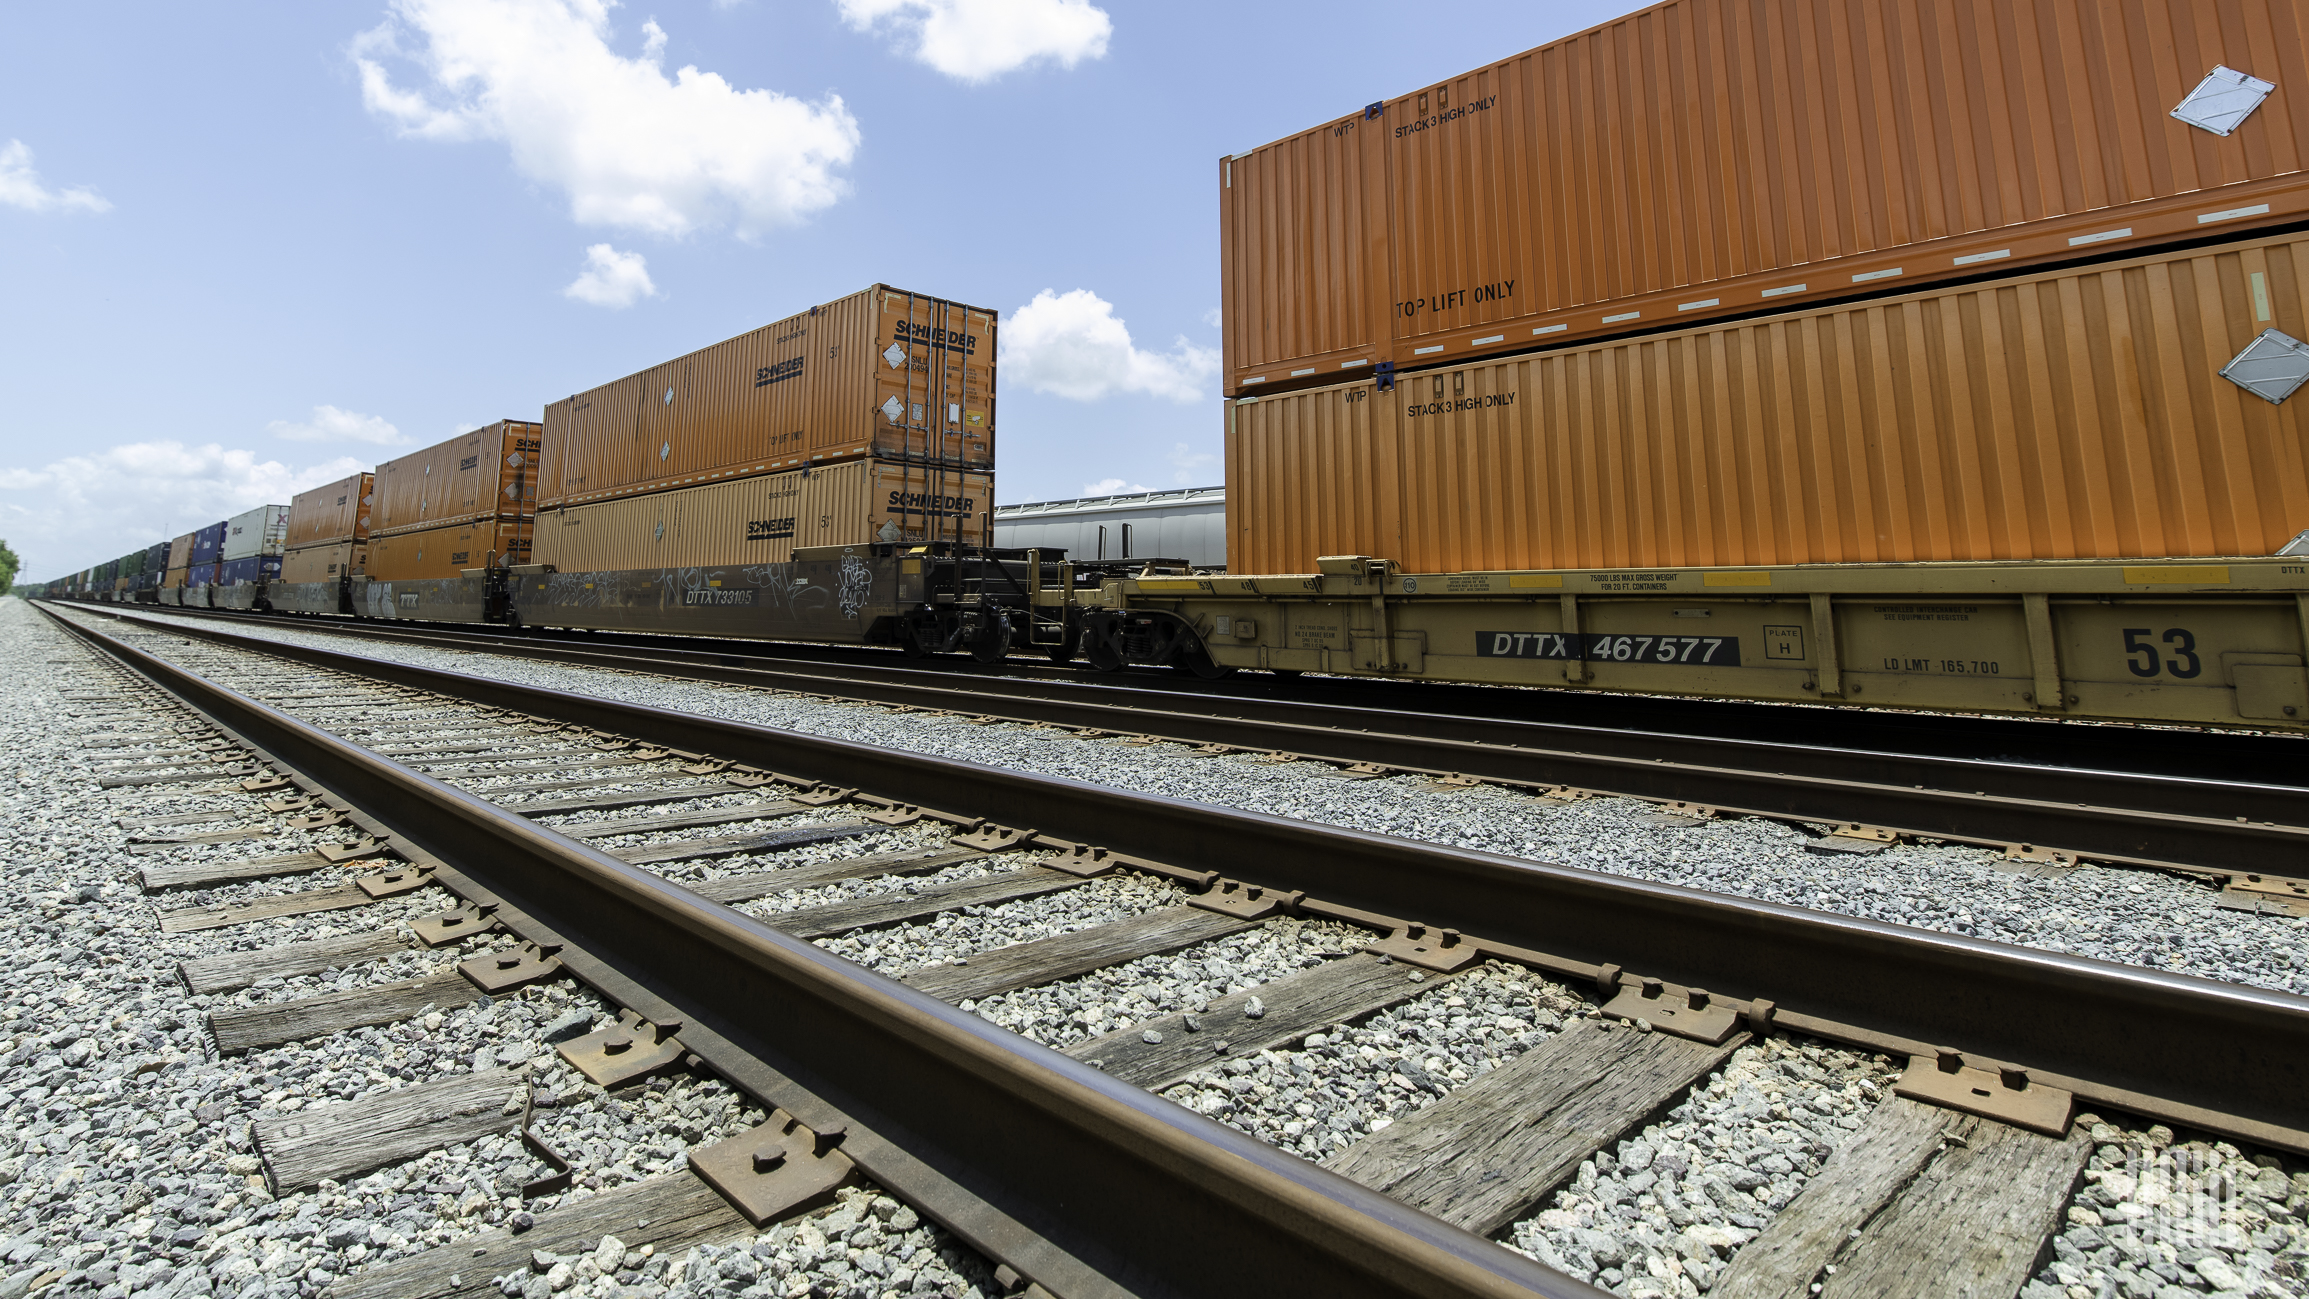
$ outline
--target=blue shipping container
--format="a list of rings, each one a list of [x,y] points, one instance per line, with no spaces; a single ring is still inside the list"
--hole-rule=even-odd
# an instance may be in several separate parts
[[[188,566],[197,569],[203,565],[212,565],[218,561],[228,526],[228,521],[220,521],[201,529],[196,533],[188,558]],[[207,584],[192,582],[188,580],[188,585]]]
[[[192,565],[188,568],[185,587],[203,587],[215,584],[218,566],[214,561],[208,563]]]
[[[218,567],[217,585],[232,586],[263,581],[267,582],[279,580],[283,556],[279,555],[257,555],[238,559],[221,561]]]

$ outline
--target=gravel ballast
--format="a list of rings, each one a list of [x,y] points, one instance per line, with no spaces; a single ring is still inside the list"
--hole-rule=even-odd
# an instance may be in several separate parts
[[[680,1078],[616,1099],[589,1088],[542,1044],[548,1030],[601,1024],[614,1008],[574,986],[532,988],[465,1011],[219,1062],[205,1058],[200,1011],[386,982],[457,957],[423,952],[206,999],[185,996],[172,968],[188,956],[356,931],[449,904],[430,890],[365,909],[185,935],[137,935],[169,977],[147,977],[130,1022],[193,1041],[119,1089],[167,1085],[210,1100],[211,1120],[182,1105],[201,1153],[166,1152],[174,1178],[114,1177],[86,1153],[108,1128],[92,1121],[57,1152],[56,1085],[0,1065],[0,1090],[49,1129],[9,1153],[10,1191],[82,1168],[154,1228],[65,1254],[80,1227],[39,1237],[11,1222],[0,1289],[56,1271],[74,1292],[314,1294],[334,1276],[502,1222],[520,1206],[497,1192],[535,1171],[518,1141],[493,1138],[305,1195],[266,1195],[246,1141],[246,1118],[450,1073],[534,1061],[549,1105],[538,1126],[591,1176],[572,1196],[677,1167],[683,1147],[761,1118],[720,1083]],[[2207,889],[2147,873],[2087,869],[2057,881],[2003,873],[1975,850],[1911,845],[1857,860],[1813,856],[1795,830],[1756,821],[1659,826],[1648,804],[1607,798],[1565,805],[1497,789],[1441,792],[1416,779],[1345,783],[1318,764],[1190,757],[1183,745],[1128,746],[1051,732],[404,647],[363,647],[379,656],[1286,815],[2303,992],[2305,922],[2211,910]],[[1778,1037],[1744,1047],[1666,1115],[1620,1141],[1500,1237],[1503,1243],[1623,1295],[1700,1295],[1862,1122],[1904,1063]],[[1207,1068],[1163,1095],[1305,1157],[1322,1160],[1543,1043],[1593,1005],[1532,971],[1493,962],[1362,1021]],[[2296,1162],[2112,1121],[2028,1296],[2299,1294],[2309,1259],[2301,1227],[2309,1183]],[[995,1294],[983,1261],[872,1188],[854,1188],[834,1207],[732,1246],[641,1257],[614,1240],[497,1280],[504,1294]],[[1332,960],[1370,938],[1349,926],[1285,918],[1187,949],[962,1006],[1060,1048]],[[1174,885],[1140,876],[1110,876],[1065,891],[819,940],[819,945],[890,975],[1179,903]],[[54,735],[38,785],[73,807],[105,806],[30,842],[88,864],[99,898],[148,917],[154,900],[134,901],[137,866],[282,851],[268,841],[172,848],[166,858],[120,852],[119,798],[98,798],[76,735]],[[668,877],[691,882],[941,842],[933,827],[909,827],[798,850],[665,864]],[[1011,853],[918,876],[884,876],[767,896],[745,907],[766,920],[798,907],[926,888],[1031,864],[1033,854]],[[591,841],[603,848],[848,820],[840,807],[790,817]],[[160,906],[234,900],[330,883],[348,872],[328,871],[168,895]],[[37,654],[69,643],[15,600],[0,602],[0,648]],[[219,798],[159,785],[137,802],[140,815],[197,810]],[[550,819],[571,824],[747,801],[752,794]],[[2215,1185],[2217,1210],[2174,1218],[2189,1179]],[[269,631],[345,650],[342,638]],[[46,722],[24,710],[0,734]],[[145,1148],[168,1138],[154,1121]]]

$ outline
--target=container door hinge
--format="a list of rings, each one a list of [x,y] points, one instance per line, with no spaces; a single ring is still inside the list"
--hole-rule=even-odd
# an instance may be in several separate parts
[[[1894,1088],[1896,1094],[1915,1100],[1978,1115],[2056,1137],[2066,1135],[2074,1100],[2073,1093],[2031,1082],[2025,1070],[2010,1066],[1987,1068],[1970,1066],[1959,1052],[1941,1046],[1929,1054],[1916,1054]]]
[[[846,1125],[833,1124],[812,1130],[784,1109],[777,1109],[763,1124],[727,1140],[689,1151],[688,1160],[694,1172],[721,1194],[756,1228],[831,1201],[837,1190],[857,1178],[854,1162],[839,1148],[846,1135]]]
[[[1658,978],[1642,978],[1633,986],[1622,987],[1601,1009],[1601,1014],[1648,1026],[1653,1030],[1713,1045],[1723,1043],[1739,1026],[1740,1018],[1730,1006],[1717,1002],[1706,989],[1692,988],[1677,992]]]

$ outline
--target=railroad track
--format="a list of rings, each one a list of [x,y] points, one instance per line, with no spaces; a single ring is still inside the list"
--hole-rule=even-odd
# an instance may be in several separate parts
[[[724,1104],[729,1120],[683,1141],[755,1209],[790,1209],[766,1185],[839,1157],[872,1186],[818,1221],[926,1217],[978,1253],[955,1276],[1051,1293],[1589,1293],[1485,1237],[1499,1236],[1630,1292],[1700,1276],[1719,1294],[1945,1292],[1955,1276],[2010,1294],[2034,1272],[2094,1148],[2160,1121],[2300,1154],[2309,1003],[2295,997],[1792,910],[350,656],[189,642],[138,625],[113,638],[75,618],[72,632],[155,683],[216,738],[122,746],[117,788],[274,801],[340,847],[240,857],[227,830],[161,835],[147,885],[245,892],[165,909],[163,928],[199,934],[311,916],[356,917],[354,933],[209,954],[184,970],[196,988],[426,960],[413,940],[440,939],[469,965],[210,1010],[220,1050],[289,1053],[374,1032],[473,1032],[471,1004],[518,1022],[585,998],[617,1020],[531,1057],[591,1106]],[[648,1173],[579,1200],[540,1179],[535,1226],[475,1233],[353,1271],[336,1294],[472,1294],[604,1258],[600,1235],[662,1257],[751,1235],[751,1225],[668,1156]],[[1777,1058],[1842,1081],[1850,1140],[1775,1152],[1786,1169],[1714,1201],[1696,1166],[1685,1182],[1678,1246],[1602,1268],[1579,1197],[1683,1160],[1652,1119],[1694,1113]],[[501,1154],[518,1128],[551,1150],[558,1131],[516,1103],[516,1079],[488,1071],[256,1118],[251,1154],[277,1189],[332,1168],[340,1186],[379,1159],[379,1132],[463,1119]],[[1405,1093],[1390,1111],[1311,1124],[1289,1116],[1341,1079]],[[1132,984],[1183,951],[1232,973],[1132,1002]],[[1461,1063],[1443,1043],[1468,1009],[1502,1007]],[[728,1162],[775,1139],[787,1155],[762,1176]],[[1148,1088],[1231,1120],[1231,1128],[1150,1098]],[[1974,1116],[1909,1097],[1949,1088]],[[834,959],[807,936],[901,981]],[[1086,987],[1104,1010],[1063,1010]],[[218,757],[247,761],[221,787]],[[994,1026],[1017,1021],[1049,1047]]]
[[[2010,859],[2058,868],[2084,861],[2186,871],[2215,883],[2229,906],[2309,912],[2309,791],[2299,781],[2291,736],[2237,745],[2241,758],[2193,760],[2205,771],[2251,766],[2260,779],[2096,767],[1996,758],[1825,745],[1812,739],[1667,732],[1173,690],[1118,682],[951,673],[902,667],[768,659],[710,649],[590,644],[449,629],[299,622],[290,627],[383,643],[476,650],[534,661],[656,674],[682,680],[747,685],[966,716],[1190,742],[1214,753],[1245,751],[1330,761],[1359,776],[1420,773],[1443,779],[1500,783],[1571,799],[1601,792],[1650,800],[1681,816],[1759,816],[1807,827],[1817,851],[1866,854],[1917,837],[1994,847]],[[2070,728],[2070,742],[2124,746],[2107,727]],[[171,620],[222,643],[251,644],[197,618]]]

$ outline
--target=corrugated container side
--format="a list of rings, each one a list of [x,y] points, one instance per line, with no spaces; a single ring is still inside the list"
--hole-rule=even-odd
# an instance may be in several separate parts
[[[286,505],[265,505],[228,519],[220,557],[224,560],[235,560],[254,555],[279,554],[285,543],[287,518],[290,507]]]
[[[870,455],[991,469],[994,453],[996,317],[992,311],[878,286],[547,406],[538,499],[545,504],[580,503]]]
[[[465,569],[485,568],[503,557],[500,530],[515,532],[525,529],[527,523],[488,518],[436,528],[372,536],[367,544],[366,575],[375,580],[418,580],[459,577]],[[525,557],[511,562],[528,562]]]
[[[216,584],[219,561],[210,560],[206,562],[196,562],[187,569],[185,584],[188,588],[209,586]]]
[[[228,525],[227,521],[219,521],[195,532],[189,559],[191,566],[213,565],[219,557]]]
[[[197,534],[189,533],[173,539],[169,546],[169,550],[165,562],[165,568],[172,570],[181,570],[189,565],[192,547]]]
[[[547,510],[539,514],[534,558],[562,572],[608,572],[788,562],[796,546],[849,545],[885,540],[921,544],[926,525],[937,527],[939,539],[952,539],[959,520],[963,541],[977,546],[991,543],[992,475],[947,469],[941,482],[929,482],[924,470],[871,461],[855,461],[826,467],[747,477],[715,484]]]
[[[1358,199],[1326,186],[1267,185],[1248,196],[1266,210],[1222,222],[1230,266],[1291,257],[1294,245],[1359,219],[1377,227],[1387,272],[1364,280],[1392,323],[1389,360],[1417,367],[1831,298],[2298,220],[2309,213],[2309,29],[2295,0],[2145,0],[2122,6],[2091,0],[1673,0],[1391,100],[1349,134],[1383,142]],[[1327,339],[1238,356],[1232,332],[1301,306],[1258,296],[1308,293],[1301,283],[1229,275],[1224,285],[1230,392],[1257,374],[1313,365]],[[2276,91],[2225,138],[2171,115],[2217,64],[2275,83]],[[1234,159],[1234,176],[1284,170],[1335,122]]]
[[[1226,442],[1228,557],[1230,571],[1242,573],[1312,572],[1318,554],[1390,555],[1401,550],[1400,490],[1396,469],[1398,428],[1386,395],[1367,383],[1240,401],[1230,406]]]
[[[1366,120],[1359,113],[1245,155],[1221,160],[1223,346],[1230,383],[1274,382],[1365,367],[1387,355],[1389,286],[1383,257],[1385,242],[1383,120]]]
[[[535,468],[543,426],[529,422],[505,420],[464,433],[436,445],[379,465],[374,476],[371,536],[467,523],[486,516],[518,516],[533,509]]]
[[[1720,565],[2269,555],[2309,525],[2309,403],[2272,404],[2218,375],[2265,328],[2309,335],[2309,238],[2291,235],[2213,248],[1410,377],[1377,398],[1400,431],[1401,544],[1365,547],[1358,532],[1253,519],[1262,565],[1303,572],[1319,553],[1387,554],[1414,572],[1571,568],[1634,569]],[[1248,499],[1261,499],[1268,464],[1247,459]],[[1339,391],[1305,397],[1343,404]]]
[[[282,566],[282,556],[275,554],[260,554],[219,561],[217,583],[225,586],[242,585],[262,581],[271,581],[279,578]]]
[[[304,583],[333,581],[347,575],[362,573],[367,543],[347,541],[291,549],[282,556],[280,580],[289,583]]]
[[[374,473],[363,472],[292,497],[285,547],[292,548],[367,538],[371,529],[374,492]]]

